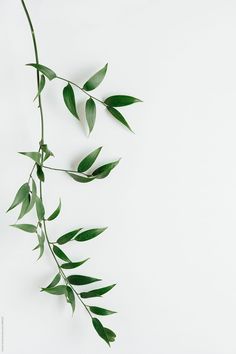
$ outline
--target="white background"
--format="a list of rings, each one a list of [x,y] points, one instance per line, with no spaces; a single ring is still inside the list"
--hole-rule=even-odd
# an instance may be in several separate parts
[[[79,270],[83,274],[102,277],[104,286],[115,282],[119,285],[102,299],[89,302],[120,312],[102,321],[117,332],[117,341],[110,350],[95,333],[85,312],[79,305],[73,318],[69,307],[61,298],[40,293],[40,287],[47,285],[56,272],[56,267],[48,253],[37,263],[37,254],[30,251],[35,245],[34,236],[9,228],[16,218],[16,212],[4,214],[20,185],[27,179],[32,163],[16,152],[37,150],[39,137],[39,120],[37,108],[32,102],[35,91],[35,71],[23,64],[34,61],[30,33],[19,0],[2,0],[0,7],[0,32],[1,60],[0,70],[1,122],[0,136],[1,158],[1,236],[0,259],[1,278],[0,313],[5,319],[5,353],[12,354],[66,353],[99,354],[231,354],[236,353],[235,331],[236,327],[236,203],[236,138],[236,2],[232,0],[173,0],[159,1],[155,0],[85,1],[71,0],[27,1],[37,32],[41,61],[61,75],[81,83],[109,61],[107,78],[95,93],[102,98],[116,93],[130,94],[143,99],[144,103],[127,107],[122,110],[136,133],[130,133],[118,124],[100,106],[95,129],[89,140],[78,122],[69,114],[64,106],[61,93],[64,83],[50,82],[43,93],[46,124],[46,140],[57,157],[50,162],[51,166],[73,168],[82,156],[98,146],[105,146],[97,165],[122,156],[121,163],[107,179],[84,185],[76,183],[64,174],[49,171],[46,176],[45,196],[48,213],[55,207],[61,196],[63,208],[60,218],[50,225],[50,238],[54,240],[63,233],[79,226],[90,227],[109,226],[108,232],[85,245],[73,244],[64,248],[75,260],[91,257],[90,261]],[[80,112],[86,99],[78,92]],[[34,214],[25,221],[34,222]]]

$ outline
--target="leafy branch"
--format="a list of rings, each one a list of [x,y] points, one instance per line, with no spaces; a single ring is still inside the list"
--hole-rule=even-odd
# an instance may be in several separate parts
[[[122,114],[115,108],[129,105],[140,101],[139,99],[125,95],[117,95],[108,97],[104,100],[99,99],[89,93],[100,85],[106,74],[108,65],[107,64],[95,74],[82,86],[56,75],[52,69],[40,64],[35,33],[31,18],[24,0],[20,0],[29,24],[34,48],[35,63],[29,65],[36,69],[37,94],[34,99],[38,104],[41,126],[41,131],[38,150],[27,152],[18,152],[23,156],[31,159],[33,163],[28,179],[18,190],[11,205],[7,211],[11,211],[17,207],[20,208],[17,224],[11,225],[17,229],[35,235],[38,243],[34,249],[39,251],[38,259],[42,257],[46,244],[56,264],[57,272],[48,286],[42,288],[40,291],[54,295],[64,296],[74,312],[76,305],[76,299],[80,302],[90,317],[94,328],[98,334],[108,345],[115,340],[116,335],[111,329],[104,327],[100,320],[95,316],[105,316],[114,314],[114,311],[85,303],[85,299],[100,297],[112,290],[115,284],[96,288],[89,291],[78,291],[76,287],[81,287],[101,281],[101,279],[81,274],[66,274],[66,272],[83,266],[89,259],[73,260],[64,252],[63,245],[73,242],[87,242],[104,233],[107,227],[88,229],[78,228],[60,236],[56,241],[50,241],[47,229],[47,223],[53,221],[60,215],[62,206],[61,199],[55,210],[46,217],[46,207],[44,201],[43,185],[45,181],[45,170],[64,172],[78,183],[86,183],[101,179],[106,178],[117,165],[120,160],[109,162],[94,169],[93,166],[101,152],[102,146],[94,150],[78,162],[77,170],[48,166],[46,161],[54,156],[45,141],[44,116],[42,98],[42,93],[47,82],[56,79],[63,81],[67,83],[62,92],[65,105],[69,111],[76,119],[80,120],[77,110],[76,97],[74,88],[78,89],[88,96],[85,108],[85,114],[90,134],[94,128],[96,117],[96,103],[102,104],[116,120],[131,130],[130,126]],[[32,210],[36,211],[37,218],[35,224],[20,223],[18,222]]]

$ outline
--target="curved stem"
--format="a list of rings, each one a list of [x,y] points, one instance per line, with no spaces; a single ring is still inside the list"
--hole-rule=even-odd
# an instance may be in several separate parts
[[[74,173],[83,175],[87,177],[89,177],[89,175],[84,173],[73,170],[64,169],[56,168],[51,167],[43,165],[42,167],[46,169],[53,170],[57,171],[66,172]]]

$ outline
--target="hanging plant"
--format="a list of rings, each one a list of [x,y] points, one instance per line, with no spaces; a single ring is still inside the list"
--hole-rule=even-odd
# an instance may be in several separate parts
[[[25,232],[34,234],[37,240],[37,244],[35,248],[39,253],[38,259],[42,257],[46,245],[51,253],[57,267],[57,271],[49,285],[42,288],[42,292],[59,296],[64,296],[66,301],[70,304],[74,313],[76,305],[76,299],[82,305],[90,317],[94,328],[98,334],[108,345],[115,340],[116,334],[110,329],[105,327],[96,316],[105,316],[114,314],[115,312],[101,307],[86,305],[86,298],[99,298],[111,290],[116,285],[97,286],[92,290],[86,292],[79,289],[85,285],[99,282],[101,279],[80,274],[74,274],[73,270],[82,266],[89,259],[73,260],[63,251],[63,244],[90,241],[104,232],[107,227],[88,229],[79,226],[74,230],[69,230],[66,234],[60,235],[56,241],[52,242],[48,236],[47,225],[59,216],[61,209],[61,199],[55,210],[48,215],[46,206],[44,202],[43,193],[45,181],[45,169],[65,172],[75,181],[79,183],[87,183],[106,178],[117,165],[119,160],[107,163],[93,170],[93,165],[99,156],[102,148],[100,147],[91,152],[80,161],[76,170],[56,168],[46,165],[46,160],[50,160],[54,155],[45,139],[44,118],[42,98],[42,94],[45,87],[51,80],[59,80],[66,83],[62,95],[66,107],[74,118],[80,121],[76,101],[76,90],[80,90],[88,98],[85,107],[85,116],[90,134],[94,130],[96,118],[96,104],[103,105],[113,118],[130,130],[130,126],[123,115],[117,108],[140,102],[137,98],[125,95],[114,95],[102,100],[90,94],[103,82],[107,72],[107,64],[92,76],[81,86],[56,74],[53,70],[40,63],[36,38],[32,21],[24,0],[20,0],[29,25],[34,49],[35,63],[26,64],[36,70],[37,90],[35,100],[39,109],[41,125],[41,133],[38,150],[27,152],[20,152],[20,154],[32,160],[33,165],[27,181],[18,190],[12,203],[7,211],[19,207],[19,215],[17,223],[11,226]],[[20,220],[34,208],[36,211],[37,219],[34,224],[21,223]],[[68,276],[67,272],[73,272]]]

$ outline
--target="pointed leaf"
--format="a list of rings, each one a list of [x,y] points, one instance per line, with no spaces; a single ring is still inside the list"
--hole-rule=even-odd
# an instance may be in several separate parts
[[[53,250],[57,257],[65,261],[66,262],[70,262],[70,260],[66,255],[59,247],[54,245],[53,248]]]
[[[38,244],[40,251],[38,259],[39,260],[42,256],[44,252],[44,251],[45,235],[43,231],[44,230],[41,230],[41,234],[42,235],[38,234],[37,233],[38,239],[39,244]]]
[[[33,178],[32,177],[32,182],[31,197],[29,207],[27,212],[31,211],[34,206],[36,201],[37,191],[37,187],[35,182]]]
[[[112,162],[101,166],[94,171],[93,170],[92,176],[93,176],[99,179],[102,179],[108,176],[112,170],[113,169],[117,166],[120,161],[121,160],[117,160],[117,161]]]
[[[126,106],[134,103],[141,102],[143,102],[139,99],[131,96],[123,95],[115,95],[107,98],[104,102],[107,105],[111,107],[117,107]]]
[[[18,220],[19,220],[25,216],[29,211],[30,199],[31,201],[30,196],[30,194],[28,194],[28,195],[24,200],[22,204],[20,214],[18,218]]]
[[[77,170],[81,173],[86,171],[93,165],[97,158],[102,148],[101,146],[93,151],[82,160],[79,164]]]
[[[76,107],[75,97],[74,92],[72,87],[68,82],[68,84],[63,90],[63,95],[65,104],[73,116],[75,116],[78,120],[79,118]]]
[[[31,233],[35,233],[37,231],[37,227],[35,225],[29,224],[14,224],[16,225],[11,225],[11,226],[19,229],[23,231]]]
[[[45,179],[44,173],[41,166],[37,164],[37,176],[42,183],[43,181],[44,183]]]
[[[70,275],[72,276],[68,276],[68,278],[67,278],[70,283],[70,284],[75,285],[86,285],[94,282],[101,281],[101,279],[99,279],[82,275]]]
[[[105,329],[100,321],[96,318],[92,318],[92,322],[95,329],[99,336],[110,346],[110,343],[106,332]]]
[[[107,110],[111,113],[114,118],[118,120],[121,124],[125,125],[131,132],[132,130],[128,123],[121,113],[119,111],[112,107],[107,106]]]
[[[51,221],[57,218],[57,217],[60,213],[61,209],[61,201],[60,199],[59,204],[55,211],[49,216],[47,220],[50,221]]]
[[[56,78],[56,73],[54,71],[47,67],[43,65],[34,63],[29,63],[31,64],[27,64],[27,66],[31,66],[35,68],[43,74],[50,80],[54,80],[52,79]]]
[[[112,311],[102,308],[94,306],[89,306],[90,311],[95,314],[97,315],[104,316],[115,314],[117,312]]]
[[[37,196],[36,199],[36,208],[37,214],[39,221],[44,219],[45,214],[45,210],[41,199]]]
[[[19,154],[24,155],[30,158],[36,162],[36,163],[40,164],[41,162],[41,154],[38,152],[19,152]]]
[[[60,273],[59,273],[53,278],[52,282],[45,288],[52,288],[56,286],[60,281],[61,277]]]
[[[107,228],[106,226],[105,228],[101,228],[91,229],[84,231],[76,236],[75,239],[77,241],[81,242],[90,240],[96,237],[106,230]]]
[[[114,342],[116,337],[116,335],[111,329],[104,327],[106,334],[110,342]]]
[[[30,184],[26,183],[22,185],[16,194],[16,195],[13,202],[9,208],[8,208],[7,212],[11,210],[24,201],[28,196],[30,189],[29,185]]]
[[[47,144],[44,144],[40,145],[41,149],[44,153],[45,155],[44,154],[44,159],[42,160],[46,161],[50,156],[54,157],[54,155],[52,151],[48,149],[48,148]]]
[[[72,310],[73,313],[75,310],[75,296],[73,291],[68,285],[67,287],[67,301],[71,304]]]
[[[99,297],[105,294],[114,288],[116,284],[111,285],[106,287],[96,289],[86,292],[79,293],[81,294],[79,295],[83,298],[88,298]]]
[[[65,263],[61,265],[61,268],[66,269],[73,269],[78,267],[85,263],[85,262],[90,259],[88,258],[84,260],[79,262],[73,262]]]
[[[90,91],[96,88],[103,80],[106,74],[107,70],[108,64],[107,64],[95,74],[84,84],[83,89],[87,91]]]
[[[34,101],[40,96],[45,86],[45,81],[46,83],[45,78],[45,76],[43,75],[42,74],[40,80],[39,85],[38,92],[34,99]]]
[[[63,295],[67,293],[67,287],[64,285],[59,285],[59,286],[48,288],[44,288],[41,290],[51,294],[56,295]]]
[[[96,118],[96,105],[93,99],[91,98],[89,98],[86,103],[85,109],[87,124],[88,122],[89,132],[90,133],[91,133],[94,127]]]
[[[71,173],[68,173],[70,177],[71,177],[76,181],[82,183],[87,183],[92,181],[97,177],[85,177]]]
[[[77,235],[80,230],[83,230],[80,228],[75,230],[74,230],[67,233],[63,235],[59,238],[58,237],[57,243],[61,245],[66,243],[70,241]]]

